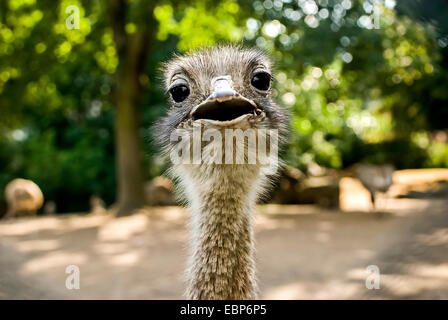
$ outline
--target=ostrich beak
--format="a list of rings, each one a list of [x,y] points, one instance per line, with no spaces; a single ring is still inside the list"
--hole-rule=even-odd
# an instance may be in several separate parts
[[[234,90],[232,81],[230,76],[220,76],[212,79],[211,84],[213,92],[202,102],[193,108],[190,115],[193,120],[203,119],[221,122],[230,121],[241,118],[244,116],[253,114],[256,115],[261,112],[255,102],[243,96]]]

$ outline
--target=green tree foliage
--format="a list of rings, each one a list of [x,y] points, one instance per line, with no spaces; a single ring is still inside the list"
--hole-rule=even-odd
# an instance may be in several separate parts
[[[47,199],[56,200],[60,210],[87,210],[89,196],[96,192],[111,202],[115,196],[115,179],[113,155],[113,110],[109,97],[112,84],[112,74],[117,64],[111,33],[104,25],[101,2],[92,2],[88,10],[78,1],[62,1],[57,7],[53,1],[3,1],[0,8],[0,75],[1,114],[0,125],[2,169],[0,180],[1,190],[13,177],[24,177],[34,180],[41,186]],[[66,19],[70,15],[64,11],[68,5],[77,5],[80,9],[80,29],[71,30],[66,27]]]
[[[273,53],[279,68],[277,91],[279,98],[293,109],[293,142],[288,154],[290,163],[304,167],[312,161],[323,165],[338,168],[366,158],[374,162],[391,161],[402,167],[398,160],[400,156],[386,150],[371,152],[372,148],[366,148],[366,153],[357,147],[361,144],[377,144],[398,139],[409,142],[404,145],[413,145],[409,141],[414,131],[431,128],[431,122],[427,110],[427,101],[424,97],[434,82],[434,74],[444,72],[440,65],[440,51],[434,30],[430,27],[415,22],[406,17],[398,17],[393,9],[375,1],[274,1],[254,2],[252,5],[256,14],[247,21],[245,39]],[[422,166],[421,157],[417,156],[412,165]],[[377,157],[384,152],[390,157]]]
[[[268,51],[275,60],[277,70],[274,92],[276,99],[291,110],[291,142],[286,152],[288,164],[305,169],[312,163],[339,169],[358,161],[393,162],[400,168],[427,166],[448,166],[448,149],[443,139],[439,139],[440,131],[446,130],[448,66],[446,17],[448,9],[442,1],[433,1],[423,9],[420,1],[398,2],[366,0],[274,0],[257,1],[237,0],[157,1],[135,0],[99,1],[63,0],[57,3],[49,0],[7,0],[0,3],[0,191],[13,178],[22,177],[34,180],[41,186],[47,199],[56,201],[59,211],[88,210],[88,196],[98,193],[109,204],[117,200],[116,139],[117,111],[117,84],[124,84],[116,79],[125,77],[133,42],[145,47],[136,55],[143,58],[132,75],[136,126],[132,140],[143,144],[144,164],[140,174],[144,180],[162,173],[166,165],[157,155],[157,149],[149,140],[151,126],[165,111],[165,97],[159,78],[160,61],[166,61],[174,53],[223,42],[241,42]],[[65,22],[71,13],[65,10],[75,4],[80,10],[80,29],[68,29]],[[114,4],[126,9],[116,11],[112,11]]]

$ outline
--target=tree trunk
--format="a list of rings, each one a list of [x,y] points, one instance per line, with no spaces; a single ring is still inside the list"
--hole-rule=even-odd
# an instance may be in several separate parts
[[[137,209],[141,208],[144,204],[142,158],[139,132],[140,108],[137,103],[139,94],[133,79],[134,76],[130,70],[117,80],[115,133],[116,145],[116,157],[118,209],[117,216],[123,216],[128,215]]]
[[[117,216],[124,216],[129,215],[144,205],[143,176],[143,163],[140,138],[139,133],[141,108],[140,104],[142,89],[139,80],[140,75],[144,72],[147,54],[151,39],[149,32],[140,31],[130,34],[125,33],[126,15],[126,2],[122,0],[110,1],[110,13],[111,25],[114,31],[115,44],[119,61],[118,68],[115,75],[115,84],[114,89],[116,109],[115,131],[116,141],[117,194],[118,202]]]

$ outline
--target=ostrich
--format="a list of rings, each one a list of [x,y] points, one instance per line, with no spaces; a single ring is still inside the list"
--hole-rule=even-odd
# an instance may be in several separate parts
[[[388,164],[382,165],[359,164],[356,168],[356,176],[360,181],[365,188],[369,191],[371,199],[373,209],[376,209],[376,193],[381,192],[386,193],[390,187],[393,183],[393,179],[394,167]]]
[[[190,255],[187,271],[187,283],[186,298],[193,299],[219,300],[226,299],[254,299],[258,295],[255,277],[253,232],[252,222],[254,206],[258,197],[266,190],[272,176],[263,169],[263,164],[258,160],[254,163],[239,163],[230,164],[206,162],[172,164],[171,173],[180,183],[190,208]],[[273,129],[278,133],[278,141],[281,145],[286,138],[288,117],[285,109],[274,103],[271,97],[271,62],[265,54],[257,50],[234,46],[218,46],[201,49],[183,56],[177,56],[164,65],[164,76],[171,106],[168,113],[156,127],[157,140],[166,152],[171,152],[179,145],[180,141],[172,141],[171,136],[176,129],[183,129],[191,136],[195,127],[211,128],[223,133],[228,129],[254,130],[258,132],[262,129]],[[243,146],[236,146],[232,154],[242,148],[247,152],[248,146],[245,139]],[[201,143],[202,150],[206,150],[211,144]]]

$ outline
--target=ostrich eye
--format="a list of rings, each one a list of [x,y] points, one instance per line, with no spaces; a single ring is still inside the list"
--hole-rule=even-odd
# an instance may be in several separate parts
[[[175,102],[181,102],[183,101],[189,96],[190,92],[189,88],[185,85],[181,84],[182,85],[177,85],[169,89],[169,91],[172,97]]]
[[[268,90],[270,86],[271,76],[266,72],[258,72],[260,73],[256,73],[252,78],[251,83],[256,89],[264,91]]]

